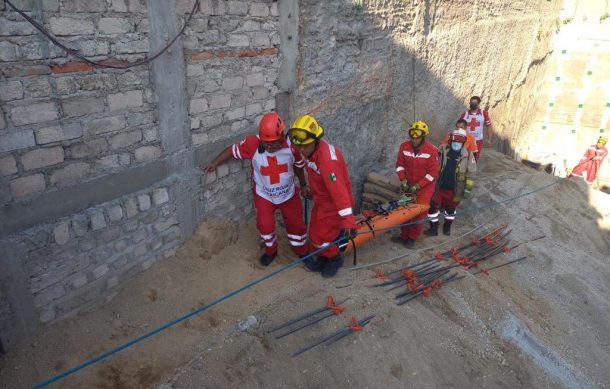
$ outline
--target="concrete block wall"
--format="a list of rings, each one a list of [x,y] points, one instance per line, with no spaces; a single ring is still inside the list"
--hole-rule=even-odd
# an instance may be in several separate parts
[[[204,218],[220,216],[243,220],[252,218],[250,164],[243,160],[220,166],[216,172],[205,175],[197,168],[230,144],[255,130],[262,113],[275,108],[280,60],[278,3],[271,1],[250,2],[203,0],[182,38],[155,62],[128,70],[96,68],[65,55],[8,8],[0,7],[0,96],[2,100],[0,136],[0,251],[7,253],[0,260],[0,311],[0,332],[5,342],[35,331],[36,326],[96,308],[110,300],[128,279],[151,266],[156,261],[172,254]],[[181,27],[194,1],[155,2],[116,0],[83,1],[77,0],[14,0],[15,5],[32,15],[63,41],[94,60],[126,65],[160,49]]]
[[[128,71],[112,70],[94,70],[92,66],[68,59],[64,52],[41,37],[32,26],[15,13],[5,10],[1,17],[4,60],[1,67],[0,93],[2,100],[2,128],[0,132],[0,152],[2,156],[2,183],[9,189],[2,192],[2,202],[6,204],[26,200],[34,195],[72,186],[82,181],[151,161],[161,156],[156,115],[156,106],[149,68],[143,67]],[[149,51],[147,35],[146,10],[144,6],[129,13],[116,1],[112,3],[96,1],[66,1],[53,2],[23,1],[16,3],[42,21],[49,30],[83,54],[94,58],[119,57],[121,62],[134,61]]]
[[[2,102],[0,118],[0,200],[2,207],[0,243],[3,253],[1,282],[5,287],[11,315],[2,316],[3,338],[31,332],[38,322],[45,323],[99,306],[113,296],[123,282],[173,251],[183,237],[172,199],[170,183],[161,181],[165,174],[149,174],[148,170],[159,170],[158,162],[166,156],[160,140],[157,100],[151,66],[140,66],[129,70],[99,69],[75,60],[53,45],[15,12],[5,8],[0,14],[0,98]],[[95,60],[123,64],[141,59],[150,51],[147,7],[144,2],[64,0],[60,1],[33,0],[14,2],[68,45]]]

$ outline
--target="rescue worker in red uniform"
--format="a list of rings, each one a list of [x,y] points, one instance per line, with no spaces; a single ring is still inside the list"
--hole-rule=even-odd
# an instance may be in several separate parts
[[[232,158],[239,159],[250,159],[252,172],[253,192],[257,226],[261,237],[265,245],[265,251],[260,258],[260,262],[263,266],[267,266],[276,258],[278,246],[275,231],[275,211],[279,209],[286,227],[287,236],[293,250],[299,257],[308,254],[307,237],[307,228],[304,222],[303,206],[299,194],[301,190],[304,196],[309,196],[309,189],[305,181],[304,170],[305,162],[296,148],[288,143],[283,131],[286,124],[276,112],[271,112],[264,115],[260,122],[258,135],[250,135],[241,141],[228,147],[209,163],[202,166],[202,171],[213,172],[221,164]],[[295,185],[294,174],[298,177],[300,184],[300,189]]]
[[[587,184],[592,184],[596,178],[602,162],[603,162],[608,153],[606,146],[608,138],[604,136],[600,136],[596,144],[589,147],[580,161],[572,170],[569,177],[580,176],[584,173]]]
[[[456,215],[456,210],[462,199],[468,198],[474,186],[473,178],[477,165],[473,153],[467,149],[467,133],[465,129],[466,120],[460,119],[456,124],[455,130],[450,134],[448,144],[440,146],[440,167],[435,192],[432,198],[428,215],[431,227],[423,233],[429,236],[438,236],[438,231],[440,210],[444,211],[443,235],[450,235],[451,227]]]
[[[310,258],[304,261],[305,266],[311,271],[320,271],[324,277],[334,277],[343,263],[343,256],[337,244],[333,243],[340,238],[346,240],[355,236],[357,231],[357,227],[353,212],[354,201],[348,169],[343,156],[339,149],[323,140],[324,130],[312,115],[302,115],[295,120],[289,132],[291,143],[298,147],[306,162],[308,179],[314,204],[311,214],[309,229],[309,238],[312,245],[317,249],[327,247],[319,252],[317,258]]]
[[[426,141],[426,136],[430,133],[427,124],[422,121],[415,121],[407,132],[410,139],[404,142],[400,146],[396,164],[396,171],[400,180],[403,192],[416,195],[416,203],[428,206],[435,189],[435,183],[439,168],[438,149],[431,143]],[[400,236],[391,238],[393,242],[404,244],[408,248],[412,248],[422,232],[424,227],[421,221],[427,217],[425,212],[411,220],[412,224],[402,227]]]
[[[488,139],[489,143],[491,138],[492,123],[488,111],[480,108],[481,98],[478,96],[472,96],[470,100],[469,109],[462,114],[459,119],[463,119],[467,122],[468,131],[475,137],[477,150],[474,154],[477,162],[478,163],[485,139]]]

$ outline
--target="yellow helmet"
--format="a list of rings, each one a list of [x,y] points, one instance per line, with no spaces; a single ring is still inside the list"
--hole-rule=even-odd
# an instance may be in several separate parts
[[[292,143],[297,146],[310,144],[322,138],[324,131],[322,127],[318,123],[314,117],[308,114],[306,114],[298,117],[293,123],[288,135]]]
[[[421,121],[416,121],[411,124],[411,125],[408,131],[410,137],[414,139],[416,139],[429,134],[429,130],[428,126],[425,122]]]
[[[598,143],[601,143],[602,145],[606,145],[608,140],[609,139],[605,136],[600,136],[598,140]]]

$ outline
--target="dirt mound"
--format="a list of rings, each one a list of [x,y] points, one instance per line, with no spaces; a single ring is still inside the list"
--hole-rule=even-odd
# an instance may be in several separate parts
[[[579,180],[568,182],[528,168],[489,150],[485,154],[474,200],[464,204],[453,231],[455,237],[481,224],[509,224],[513,243],[522,243],[544,234],[546,238],[522,245],[512,253],[500,255],[492,264],[527,254],[528,259],[485,275],[469,276],[434,292],[430,298],[415,300],[401,307],[394,305],[391,293],[367,286],[374,284],[373,271],[342,269],[336,279],[326,280],[297,266],[233,298],[62,381],[60,387],[147,388],[165,382],[176,388],[256,387],[502,387],[610,387],[610,355],[610,234],[610,195],[592,190]],[[133,278],[112,302],[99,311],[59,322],[45,329],[30,343],[20,345],[0,360],[0,387],[27,387],[150,330],[278,268],[292,257],[281,232],[280,258],[267,269],[258,265],[259,237],[253,223],[236,227],[232,222],[215,220],[204,224],[175,257],[156,263],[150,270]],[[266,332],[273,324],[322,305],[327,294],[340,298],[350,297],[346,313],[279,340]],[[289,357],[297,349],[347,323],[351,314],[360,317],[373,313],[377,316],[364,330],[328,347],[316,348],[296,358]],[[379,260],[405,252],[383,236],[358,251],[359,264]],[[499,207],[487,207],[490,202],[503,200],[558,181],[558,185]],[[259,322],[245,332],[235,331],[235,324],[253,314]],[[421,239],[415,248],[422,248],[449,240],[445,236]],[[388,270],[420,260],[420,255],[415,255],[383,267]]]
[[[179,249],[178,255],[187,257],[192,256],[197,256],[202,259],[207,260],[213,255],[219,253],[222,249],[235,243],[239,237],[238,225],[230,220],[222,219],[211,219],[204,223],[197,229],[192,238]]]

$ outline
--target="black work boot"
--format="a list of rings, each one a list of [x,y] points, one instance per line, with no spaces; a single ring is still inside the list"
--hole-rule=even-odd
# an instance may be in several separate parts
[[[326,263],[324,267],[321,272],[323,277],[328,278],[334,277],[337,273],[339,269],[343,264],[344,260],[343,256],[340,252],[338,255],[332,258],[326,259]]]
[[[259,260],[260,264],[264,266],[267,266],[273,262],[277,255],[277,250],[275,253],[271,254],[263,253]]]
[[[438,221],[434,222],[430,221],[430,226],[428,230],[424,231],[424,234],[428,236],[438,236],[438,227],[439,223]]]
[[[319,272],[323,270],[327,262],[326,258],[320,257],[315,258],[313,257],[309,257],[303,261],[304,266],[309,270],[313,272]]]
[[[449,236],[450,236],[451,230],[452,221],[446,220],[445,221],[443,225],[443,234]]]

